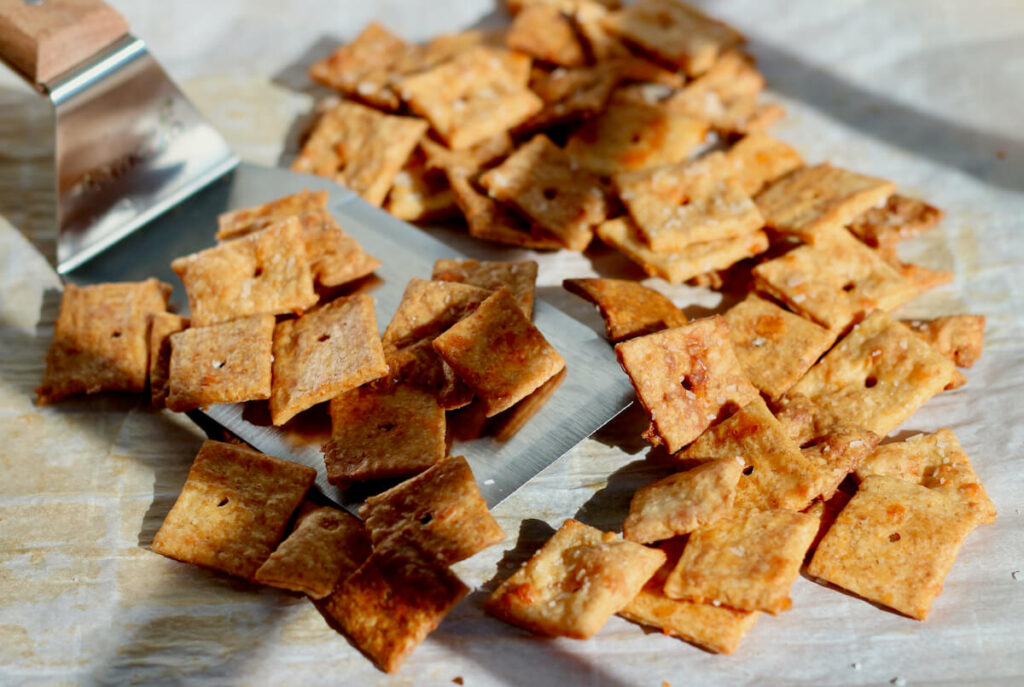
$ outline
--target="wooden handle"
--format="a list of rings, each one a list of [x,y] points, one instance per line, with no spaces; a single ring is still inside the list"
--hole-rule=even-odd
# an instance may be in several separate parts
[[[56,76],[97,52],[128,32],[127,22],[115,9],[98,0],[0,0],[0,56],[37,85],[45,84]]]

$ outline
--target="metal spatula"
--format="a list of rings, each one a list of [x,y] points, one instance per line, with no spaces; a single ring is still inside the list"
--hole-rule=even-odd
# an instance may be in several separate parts
[[[381,326],[390,321],[410,277],[429,278],[434,260],[461,254],[418,229],[396,219],[327,179],[240,162],[217,131],[204,120],[150,55],[142,41],[128,34],[124,18],[97,0],[0,0],[0,55],[52,100],[55,111],[55,161],[59,187],[57,271],[75,283],[139,280],[152,276],[177,285],[169,266],[172,259],[213,245],[217,215],[230,209],[251,206],[306,189],[328,189],[330,210],[344,229],[384,263],[372,292]],[[631,386],[616,364],[606,341],[594,331],[539,298],[533,321],[567,361],[566,377],[540,412],[506,442],[488,437],[454,443],[452,453],[466,455],[489,504],[493,506],[624,409],[632,397]],[[205,411],[208,416],[264,452],[317,468],[317,486],[329,497],[344,505],[358,499],[328,484],[319,447],[328,428],[291,423],[283,428],[264,424],[242,404],[214,406]],[[184,312],[188,304],[179,285],[171,300]]]

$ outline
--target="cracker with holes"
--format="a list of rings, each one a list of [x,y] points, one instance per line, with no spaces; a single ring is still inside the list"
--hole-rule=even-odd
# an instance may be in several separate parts
[[[563,280],[563,288],[589,301],[598,307],[605,322],[607,336],[612,343],[682,325],[687,322],[685,314],[661,293],[630,280],[596,278]]]
[[[272,350],[275,321],[273,315],[255,315],[205,327],[193,327],[170,336],[171,350],[166,407],[174,411],[181,412],[211,405],[269,399],[271,394]]]
[[[630,43],[655,56],[661,61],[677,66],[691,76],[696,76],[708,70],[723,52],[744,42],[743,36],[732,28],[707,16],[695,8],[675,0],[641,0],[609,16],[603,23],[606,28]]]
[[[584,639],[595,635],[611,617],[628,603],[665,561],[665,553],[622,539],[569,518],[532,558],[497,588],[486,601],[485,609],[499,618],[538,633]]]
[[[292,165],[293,170],[328,177],[354,191],[373,205],[380,206],[398,174],[427,130],[427,123],[418,118],[390,115],[353,102],[344,101],[322,115]]]
[[[464,457],[448,457],[424,472],[380,494],[367,498],[359,513],[370,532],[373,543],[377,546],[397,533],[406,532],[439,564],[450,564],[467,558],[488,547],[504,540],[505,534],[491,515],[480,493],[470,467]]]
[[[289,218],[263,230],[173,261],[171,266],[184,285],[188,297],[192,324],[199,327],[257,314],[282,314],[302,311],[317,302],[301,227],[297,219]]]
[[[397,110],[401,103],[394,87],[397,78],[411,67],[416,55],[416,49],[375,22],[371,22],[351,43],[339,47],[329,56],[313,64],[310,70],[310,77],[316,82],[374,106],[387,110]]]
[[[397,671],[403,662],[469,591],[456,575],[419,547],[414,539],[400,533],[378,546],[358,570],[343,581],[333,593],[325,599],[322,608],[338,625],[351,642],[382,670],[389,673]]]
[[[745,376],[728,340],[728,325],[720,316],[692,321],[683,326],[618,343],[615,348],[620,365],[629,376],[638,398],[651,418],[651,426],[644,436],[655,445],[664,445],[668,453],[674,453],[694,440],[709,427],[759,396]]]
[[[549,4],[536,4],[526,7],[517,14],[508,30],[506,41],[509,48],[526,54],[542,62],[569,67],[578,67],[587,63],[587,56],[585,46],[578,35],[570,18],[557,7]]]
[[[824,164],[800,168],[776,180],[756,196],[755,200],[768,225],[780,232],[794,234],[806,242],[815,243],[823,232],[846,226],[865,211],[884,203],[896,188],[894,183]]]
[[[517,300],[525,315],[530,318],[532,314],[538,264],[533,260],[510,262],[444,259],[438,259],[433,265],[432,280],[464,283],[495,292],[503,286],[507,288]]]
[[[777,614],[790,609],[791,603],[788,593],[799,572],[806,553],[818,529],[818,519],[812,516],[787,510],[766,510],[726,516],[691,534],[678,563],[666,579],[664,591],[668,597],[703,603],[719,604],[739,610],[757,610]]]
[[[171,354],[171,347],[170,336],[189,327],[188,318],[167,312],[158,312],[150,315],[149,338],[149,382],[151,397],[151,402],[154,408],[163,407],[169,390],[169,377]]]
[[[923,201],[898,194],[892,194],[882,207],[874,207],[855,217],[849,225],[849,230],[866,243],[873,246],[892,245],[909,238],[917,236],[930,229],[940,222],[944,215],[943,211]]]
[[[524,131],[534,131],[562,124],[586,119],[601,112],[604,108],[621,78],[620,70],[609,64],[598,64],[593,66],[569,69],[561,68],[550,71],[535,69],[531,76],[530,87],[544,102],[544,108],[519,128]]]
[[[293,529],[255,573],[254,580],[259,583],[303,593],[313,599],[321,599],[333,591],[339,582],[355,572],[371,553],[370,539],[362,523],[352,515],[342,510],[306,501],[302,504]]]
[[[331,437],[323,446],[328,481],[342,488],[357,481],[403,477],[424,471],[444,458],[446,450],[445,439],[445,413],[432,393],[406,384],[397,384],[384,387],[365,386],[342,393],[331,400],[330,409],[332,424]]]
[[[250,580],[279,543],[290,519],[315,479],[316,471],[312,468],[276,458],[240,446],[213,441],[205,441],[196,457],[181,492],[154,538],[152,551],[185,562],[196,564]]]
[[[941,429],[933,434],[922,434],[903,441],[886,444],[877,448],[857,469],[857,475],[862,481],[871,475],[883,475],[895,477],[916,483],[943,494],[962,506],[971,517],[982,523],[993,523],[996,518],[996,510],[988,496],[987,492],[955,434],[950,429]]]
[[[218,230],[215,238],[221,241],[240,237],[266,228],[290,217],[300,217],[305,214],[325,211],[329,193],[325,190],[310,191],[306,189],[301,192],[282,197],[257,206],[238,209],[222,213],[218,217]]]
[[[456,150],[465,149],[516,127],[541,110],[544,102],[527,87],[530,58],[524,55],[482,46],[461,52],[448,61],[420,73],[405,78],[399,83],[402,97],[412,110],[428,120],[432,128],[449,147]]]
[[[984,315],[955,315],[939,317],[931,320],[912,320],[904,321],[916,335],[931,344],[941,353],[960,367],[971,367],[981,355],[983,347],[986,319]]]
[[[676,637],[712,652],[724,654],[734,653],[745,634],[753,627],[761,613],[756,611],[740,611],[725,607],[673,599],[664,595],[664,584],[668,575],[678,562],[682,549],[682,540],[669,540],[660,547],[668,556],[667,560],[637,595],[617,615],[645,626],[657,628],[668,635]]]
[[[787,406],[796,398],[798,406],[810,405],[810,421],[803,423],[805,435],[820,436],[839,426],[857,426],[884,437],[899,426],[930,398],[944,389],[955,373],[954,365],[931,346],[918,338],[905,326],[884,313],[879,312],[871,315],[843,339],[790,390],[784,400],[780,417],[788,415]]]
[[[688,447],[679,457],[685,464],[724,458],[734,459],[739,458],[744,464],[734,503],[735,510],[803,509],[819,493],[815,490],[820,466],[815,461],[801,453],[799,445],[787,435],[784,427],[770,412],[759,395],[741,410],[719,424],[709,429]]]
[[[597,235],[605,243],[614,248],[641,267],[648,275],[659,277],[672,284],[677,284],[710,272],[725,269],[744,259],[758,255],[769,248],[769,240],[764,231],[756,231],[747,235],[692,244],[679,251],[657,252],[651,249],[642,238],[634,222],[627,217],[621,217],[604,222],[597,227]]]
[[[607,212],[606,198],[598,180],[594,175],[578,168],[573,159],[543,134],[539,134],[518,149],[500,165],[481,176],[479,182],[494,199],[514,205],[518,210],[562,241],[566,249],[583,251],[592,239],[594,226],[605,219]]]
[[[424,155],[417,152],[408,160],[403,168],[396,176],[387,197],[385,208],[392,215],[408,222],[445,220],[460,216],[452,191],[442,170],[438,169],[427,169]]]
[[[836,332],[824,328],[807,319],[794,314],[751,292],[744,299],[723,314],[729,325],[730,340],[740,363],[752,384],[771,399],[778,398],[802,377],[806,372],[828,349],[836,339]]]
[[[601,175],[609,175],[683,161],[704,139],[708,129],[705,122],[658,107],[635,103],[617,103],[614,95],[611,104],[572,134],[566,144],[566,152],[587,169]]]
[[[503,287],[487,299],[471,314],[434,339],[433,346],[440,356],[485,404],[487,417],[492,416],[509,408],[524,398],[565,367],[565,361],[543,335],[524,315],[517,300]]]
[[[848,475],[857,471],[863,462],[878,445],[879,437],[871,432],[855,427],[844,427],[840,426],[833,429],[827,434],[801,449],[802,455],[816,464],[814,490],[820,499],[828,501],[835,495],[840,485]]]
[[[545,405],[561,384],[566,375],[566,369],[564,368],[515,405],[494,418],[492,429],[495,440],[502,442],[509,440]]]
[[[779,257],[757,265],[753,272],[756,287],[788,305],[795,311],[830,329],[841,331],[873,310],[890,311],[915,297],[919,291],[911,282],[885,262],[873,251],[842,228],[820,234],[815,244],[801,246]]]
[[[786,143],[762,133],[753,133],[743,137],[724,153],[726,173],[747,195],[755,195],[768,184],[802,166],[804,161],[796,150]]]
[[[359,294],[346,298],[339,298],[296,319],[283,321],[275,327],[273,345],[273,388],[270,400],[271,417],[275,425],[283,424],[300,412],[349,390],[387,374],[388,370],[378,332],[372,297],[366,294]]]
[[[972,518],[965,518],[958,504],[939,492],[893,477],[873,475],[866,478],[849,504],[845,507],[820,543],[807,569],[809,574],[915,619],[925,619],[964,540],[977,523]]]
[[[150,316],[166,311],[171,287],[155,279],[149,279],[143,282],[129,283],[111,283],[80,287],[70,283],[65,286],[52,342],[46,356],[46,368],[41,384],[36,390],[39,404],[53,403],[69,396],[107,391],[141,392],[145,390],[149,362],[147,337]]]
[[[764,221],[752,200],[738,185],[721,174],[726,160],[721,152],[715,152],[694,162],[617,175],[615,181],[621,198],[633,219],[644,241],[655,252],[679,251],[695,243],[749,235],[762,228]]]
[[[737,486],[744,466],[743,461],[735,458],[723,458],[704,463],[686,471],[674,474],[638,489],[631,500],[629,514],[623,525],[623,538],[645,544],[688,533],[714,522],[731,510]]]

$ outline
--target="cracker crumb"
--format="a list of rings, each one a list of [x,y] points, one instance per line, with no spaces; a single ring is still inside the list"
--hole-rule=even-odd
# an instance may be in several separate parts
[[[1024,580],[1024,571],[1016,570],[1011,573],[1011,578],[1015,581],[1019,581]]]
[[[486,479],[483,484],[486,485],[492,485],[496,482],[492,479]]]
[[[861,670],[862,666],[860,662],[853,662],[850,667],[854,670]]]

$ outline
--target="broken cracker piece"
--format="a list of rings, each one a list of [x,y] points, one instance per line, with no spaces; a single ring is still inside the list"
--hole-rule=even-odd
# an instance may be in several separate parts
[[[206,440],[196,456],[180,495],[153,539],[152,551],[182,561],[211,568],[250,580],[281,540],[289,520],[315,479],[316,471],[312,468],[263,454],[241,446]]]
[[[863,462],[877,446],[880,438],[871,432],[855,427],[836,427],[826,435],[801,448],[801,453],[816,464],[814,492],[824,501],[830,500],[837,492],[840,485],[848,475],[858,470]]]
[[[903,321],[915,334],[932,345],[942,354],[951,360],[959,367],[971,367],[981,355],[983,347],[986,319],[984,315],[956,315],[940,317],[930,320],[907,320]]]
[[[601,531],[569,518],[535,555],[495,590],[485,603],[485,609],[501,619],[538,633],[584,639],[595,635],[611,616],[628,604],[666,559],[664,552],[620,539],[615,534]]]
[[[158,312],[150,315],[149,338],[149,381],[152,407],[157,408],[163,407],[169,390],[169,379],[171,352],[170,335],[188,328],[189,324],[188,318],[166,312]]]
[[[463,283],[492,291],[495,291],[503,286],[507,287],[519,303],[526,317],[531,319],[538,266],[533,260],[513,262],[479,261],[472,259],[459,260],[451,259],[439,259],[435,261],[431,279],[439,281],[449,281]]]
[[[262,314],[204,327],[192,327],[170,336],[171,350],[166,407],[172,411],[181,412],[211,405],[269,399],[271,394],[272,362],[272,348],[275,320],[272,315]]]
[[[882,207],[874,207],[855,217],[848,227],[851,232],[870,246],[890,245],[917,236],[934,227],[945,216],[943,211],[922,201],[897,194],[892,194]]]
[[[605,323],[608,338],[613,343],[682,325],[687,322],[685,314],[661,293],[630,280],[591,278],[587,279],[563,279],[563,288],[595,304],[600,310]]]
[[[728,325],[722,317],[715,316],[617,344],[615,348],[620,365],[629,376],[640,401],[651,418],[651,427],[644,437],[655,444],[663,444],[669,453],[674,453],[694,440],[711,425],[723,419],[758,396],[758,392],[746,378],[729,342]]]
[[[865,479],[849,504],[845,507],[819,544],[807,570],[809,574],[918,620],[925,619],[964,540],[977,523],[972,518],[964,518],[959,506],[943,494],[894,477],[872,475]]]
[[[386,374],[388,370],[378,332],[372,297],[366,294],[357,294],[350,297],[337,299],[311,311],[296,319],[280,322],[274,330],[273,353],[273,384],[269,407],[274,425],[282,425],[300,412]]]

